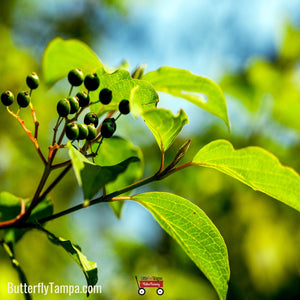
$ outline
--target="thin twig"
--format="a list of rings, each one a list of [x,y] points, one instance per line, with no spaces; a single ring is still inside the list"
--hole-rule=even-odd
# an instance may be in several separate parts
[[[25,213],[26,206],[26,202],[22,200],[21,202],[21,206],[20,213],[18,216],[13,219],[1,222],[0,223],[0,228],[2,229],[10,227],[15,224],[18,220],[22,218]]]
[[[51,167],[52,170],[66,166],[70,165],[72,161],[71,160],[67,160],[67,161],[53,165]]]
[[[39,122],[37,120],[36,115],[36,111],[32,104],[32,102],[30,102],[30,106],[33,120],[34,126],[35,124],[35,130],[34,137],[37,141],[38,134]]]
[[[98,144],[98,146],[96,150],[95,154],[98,155],[98,152],[103,141],[103,137],[102,135]]]
[[[188,162],[171,170],[167,170],[167,172],[163,171],[159,173],[158,172],[150,176],[130,185],[119,190],[111,193],[107,195],[103,195],[97,198],[90,201],[88,206],[91,206],[100,203],[115,201],[120,200],[129,200],[132,198],[124,197],[117,197],[120,195],[137,188],[145,185],[152,182],[160,180],[174,173],[175,172],[195,164],[192,162]],[[38,220],[39,223],[44,223],[58,218],[68,214],[79,210],[88,207],[82,203],[53,215],[42,219]],[[31,226],[28,223],[27,226]]]
[[[165,154],[164,150],[161,150],[161,163],[159,171],[158,170],[159,173],[163,170],[165,158]]]
[[[73,89],[73,85],[71,85],[69,92],[68,97],[70,97]]]
[[[40,194],[42,191],[49,176],[51,172],[51,167],[49,163],[45,166],[43,174],[40,181],[33,198],[28,209],[25,212],[20,219],[15,222],[17,224],[23,223],[27,220],[31,213],[34,208],[39,204],[42,199],[40,198]]]
[[[129,196],[124,196],[122,197],[115,197],[111,198],[111,201],[119,201],[130,200],[133,198]]]
[[[93,200],[89,201],[89,206],[104,202],[109,202],[114,198],[126,192],[134,189],[141,186],[149,183],[153,181],[157,180],[157,174],[155,174],[151,176],[137,182],[124,188],[104,196],[102,196]],[[44,223],[58,218],[63,216],[81,209],[86,208],[86,207],[83,202],[82,204],[80,204],[60,212],[52,215],[53,216],[46,217],[39,220],[37,221],[40,223]],[[33,224],[24,224],[26,227],[26,225],[30,227]]]
[[[53,146],[56,142],[56,138],[57,132],[62,120],[63,120],[59,115],[55,126],[53,130],[54,130],[53,138],[52,143]]]
[[[70,169],[72,165],[70,164],[66,166],[66,167],[58,176],[49,186],[43,193],[39,198],[41,199],[45,198],[46,195],[49,194],[49,193],[60,181],[67,173]]]
[[[37,139],[34,137],[33,136],[31,132],[25,125],[24,120],[22,120],[19,116],[14,113],[7,107],[7,111],[19,122],[22,128],[25,132],[29,138],[33,143],[40,157],[45,165],[47,164],[47,162],[45,158],[40,149]]]

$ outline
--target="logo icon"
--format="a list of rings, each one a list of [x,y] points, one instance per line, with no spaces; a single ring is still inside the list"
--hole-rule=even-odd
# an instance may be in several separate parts
[[[156,292],[158,296],[159,295],[163,295],[164,294],[163,285],[163,281],[162,277],[150,276],[142,276],[140,281],[137,277],[136,275],[135,277],[138,288],[138,294],[140,295],[144,295],[146,292],[145,288],[157,288]]]

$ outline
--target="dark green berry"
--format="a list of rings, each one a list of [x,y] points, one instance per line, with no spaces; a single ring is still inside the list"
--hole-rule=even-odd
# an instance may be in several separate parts
[[[65,117],[70,113],[71,107],[70,103],[68,99],[64,99],[60,100],[57,104],[57,111],[59,115],[59,116],[64,117]]]
[[[74,113],[78,112],[79,108],[79,103],[76,97],[68,97],[67,100],[69,101],[70,105],[70,114],[74,114]]]
[[[113,118],[108,118],[104,120],[101,127],[101,135],[105,138],[109,138],[113,135],[116,130],[116,126],[115,119]]]
[[[84,118],[84,122],[86,125],[93,124],[94,124],[95,128],[96,127],[98,126],[98,118],[96,114],[94,113],[90,112],[86,114]]]
[[[80,86],[82,83],[84,79],[84,76],[81,70],[82,69],[77,68],[72,70],[68,73],[68,79],[69,83],[73,86]]]
[[[31,74],[26,77],[26,83],[28,87],[32,90],[37,88],[39,85],[39,79],[38,75],[34,72],[31,73]]]
[[[119,109],[120,113],[125,115],[129,113],[130,112],[129,101],[125,99],[123,99],[119,104]]]
[[[78,138],[80,140],[86,139],[89,133],[88,126],[84,124],[78,124],[79,133]]]
[[[78,98],[80,108],[81,107],[87,107],[89,105],[90,99],[88,94],[87,91],[82,91],[84,92],[78,92],[76,95],[77,99]]]
[[[20,107],[24,108],[28,106],[30,102],[31,98],[30,95],[28,91],[21,91],[23,92],[19,92],[17,96],[17,101]]]
[[[70,123],[66,125],[66,135],[69,140],[76,140],[78,138],[79,134],[79,129],[77,124],[73,123]]]
[[[100,80],[97,74],[95,73],[93,74],[89,74],[85,77],[84,82],[84,84],[87,90],[90,91],[94,91],[98,88],[100,84]]]
[[[97,130],[95,126],[93,125],[95,124],[91,124],[89,125],[88,126],[88,130],[89,134],[88,132],[87,140],[92,140],[96,138],[97,134]]]
[[[99,99],[102,104],[106,105],[110,103],[112,99],[112,91],[106,88],[105,88],[101,90],[99,94]]]
[[[14,96],[12,92],[10,91],[5,91],[7,92],[3,92],[1,95],[1,100],[2,104],[6,106],[10,106],[13,102],[14,100]]]

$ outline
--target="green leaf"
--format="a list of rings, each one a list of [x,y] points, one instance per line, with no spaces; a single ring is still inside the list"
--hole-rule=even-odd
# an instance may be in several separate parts
[[[0,220],[1,222],[13,219],[19,215],[21,211],[21,202],[25,200],[5,191],[1,192],[0,193]]]
[[[33,222],[33,223],[38,220],[52,215],[53,213],[53,205],[52,201],[46,198],[44,198],[33,210],[31,213],[30,217],[28,218],[27,222]],[[27,232],[32,229],[31,228],[21,229],[11,228],[13,229],[8,229],[6,232],[6,241],[11,241],[14,243],[18,242],[23,236],[26,232]],[[28,207],[29,205],[29,201],[27,206]]]
[[[21,210],[21,203],[22,201],[27,209],[30,203],[27,199],[23,199],[16,196],[8,192],[4,191],[0,193],[0,221],[11,220],[15,218],[20,214]],[[30,216],[26,222],[34,222],[34,221],[42,218],[47,217],[53,214],[53,204],[49,199],[45,198],[33,209]],[[4,234],[4,238],[7,243],[12,242],[10,243],[15,243],[19,241],[27,231],[31,230],[30,226],[29,228],[23,229],[11,228],[3,230]]]
[[[155,109],[145,112],[142,116],[145,122],[149,128],[152,132],[161,150],[161,151],[165,152],[171,145],[182,129],[184,125],[188,123],[188,118],[186,114],[183,110],[180,110],[178,114],[174,116],[171,111],[164,109]]]
[[[174,96],[183,98],[222,119],[229,129],[230,128],[225,97],[220,87],[210,79],[192,74],[192,73],[186,70],[169,67],[161,67],[160,69],[147,73],[141,79],[151,82],[156,90],[168,93]]]
[[[33,222],[36,220],[37,220],[51,216],[53,213],[53,204],[51,200],[47,198],[44,198],[33,210],[29,218],[28,217],[28,222]]]
[[[148,82],[135,79],[135,86],[131,91],[131,92],[129,100],[131,105],[130,109],[133,116],[137,117],[143,113],[155,108],[159,100],[158,99],[158,94]]]
[[[69,254],[70,254],[74,261],[79,265],[85,276],[88,285],[94,286],[97,282],[98,280],[98,275],[97,264],[94,262],[87,260],[86,256],[83,255],[80,250],[79,246],[72,244],[72,242],[63,238],[59,237],[57,237],[52,233],[41,227],[37,227],[42,231],[43,231],[48,234],[47,235],[50,241],[54,244],[60,246]]]
[[[75,68],[80,68],[85,74],[95,72],[99,67],[103,68],[102,63],[94,52],[90,49],[88,45],[80,41],[75,39],[71,39],[65,40],[59,37],[57,37],[50,41],[45,50],[43,56],[42,65],[45,83],[50,85],[63,78],[67,76],[69,71]]]
[[[116,110],[118,109],[118,105],[121,100],[125,99],[129,100],[131,108],[131,113],[136,117],[145,111],[155,108],[158,101],[158,94],[149,82],[133,79],[130,74],[127,70],[119,69],[112,73],[108,73],[101,67],[97,72],[100,79],[100,85],[99,90],[106,88],[110,89],[113,95],[113,99],[109,105],[103,105],[100,103],[93,105],[93,110],[103,113],[107,111]]]
[[[136,157],[140,160],[131,163],[130,167],[126,169],[126,171],[114,181],[106,185],[106,192],[109,193],[113,192],[131,184],[140,179],[143,173],[143,158],[142,151],[136,147],[129,141],[117,136],[114,136],[108,139],[104,139],[101,145],[100,149],[101,153],[95,157],[95,163],[99,165],[106,166],[114,165],[119,163],[131,157]],[[122,207],[124,203],[123,201],[117,201],[109,203],[117,217],[120,218]],[[93,149],[97,148],[97,145],[93,145]]]
[[[229,266],[227,249],[223,239],[216,227],[202,210],[197,206],[185,199],[173,194],[157,192],[134,195],[131,199],[140,203],[151,212],[160,225],[170,236],[174,238],[191,259],[210,281],[216,290],[220,299],[225,299],[228,287],[228,282],[230,273]]]
[[[69,150],[69,154],[72,161],[73,167],[78,184],[82,187],[84,196],[84,200],[90,200],[107,184],[117,179],[118,175],[124,173],[129,165],[130,164],[139,160],[137,157],[131,157],[115,165],[111,166],[104,166],[104,167],[92,163],[69,143],[68,143],[67,147]]]
[[[300,211],[300,177],[293,169],[283,166],[275,156],[262,148],[256,147],[247,147],[236,151],[229,141],[223,140],[216,140],[203,147],[196,155],[193,160],[193,164],[201,166],[213,168],[226,174],[240,181],[249,186],[256,191],[262,192]]]
[[[149,82],[132,78],[128,70],[120,69],[110,73],[106,71],[102,63],[94,52],[84,43],[75,39],[62,40],[59,36],[50,42],[44,51],[42,65],[45,83],[50,85],[65,77],[71,69],[78,68],[82,69],[84,74],[96,72],[100,79],[100,86],[98,90],[91,93],[91,100],[96,101],[99,99],[93,99],[93,95],[98,95],[100,89],[107,88],[111,89],[113,93],[113,99],[110,104],[104,106],[100,103],[94,104],[93,109],[100,112],[99,114],[112,110],[118,110],[118,104],[122,99],[126,99],[133,103],[131,110],[132,114],[136,116],[149,109],[155,108],[158,101],[158,94]]]

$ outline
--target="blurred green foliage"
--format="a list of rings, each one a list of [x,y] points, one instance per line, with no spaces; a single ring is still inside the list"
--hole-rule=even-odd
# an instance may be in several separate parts
[[[300,258],[299,254],[300,236],[298,228],[300,217],[296,211],[264,195],[255,192],[228,177],[212,169],[187,169],[149,187],[149,189],[172,192],[193,201],[201,207],[218,227],[228,246],[231,270],[228,299],[298,299],[300,295]],[[300,92],[300,30],[288,26],[282,46],[275,59],[254,58],[241,72],[224,76],[220,84],[228,97],[234,97],[231,101],[249,115],[246,134],[239,134],[234,128],[241,126],[236,119],[232,118],[232,134],[227,133],[225,128],[214,125],[203,130],[193,137],[189,153],[191,157],[203,145],[217,138],[227,138],[237,147],[252,145],[262,146],[277,155],[284,164],[300,170],[299,152],[300,148],[299,130]],[[115,216],[104,207],[95,211],[103,221],[95,221],[95,228],[86,228],[86,221],[79,222],[71,215],[48,224],[47,229],[81,244],[86,255],[97,262],[100,270],[99,283],[103,285],[103,295],[91,295],[89,299],[140,299],[133,275],[159,275],[165,279],[165,298],[182,300],[193,299],[214,300],[217,296],[209,283],[178,246],[164,232],[150,245],[120,234],[112,234],[111,226]],[[123,17],[129,7],[127,1],[86,1],[75,10],[70,10],[70,14],[52,18],[37,14],[36,1],[26,2],[27,10],[23,1],[0,1],[0,34],[1,38],[0,59],[0,89],[18,91],[24,88],[26,75],[32,71],[40,71],[40,62],[30,55],[34,47],[44,48],[49,39],[55,35],[78,38],[92,45],[95,36],[101,41],[101,33],[105,26],[96,11],[107,15],[113,11]],[[16,122],[1,107],[0,112],[0,172],[1,190],[7,190],[24,197],[30,196],[41,174],[41,163],[33,147]],[[80,271],[64,253],[50,244],[41,232],[31,231],[16,248],[16,255],[31,283],[54,281],[59,284],[85,284]],[[40,126],[41,147],[45,148],[49,142],[49,133],[55,124],[55,107],[48,104],[61,96],[61,88],[67,82],[62,82],[51,91],[42,86],[34,96],[39,120],[43,120]],[[74,176],[70,173],[51,195],[57,211],[63,209],[72,201],[77,201]],[[7,295],[7,282],[18,282],[18,277],[4,253],[0,248],[0,299],[22,299],[22,295]],[[152,165],[151,161],[159,161],[159,151],[154,151],[156,146],[154,142],[143,147],[147,174],[157,170],[158,166]],[[173,158],[178,148],[184,141],[179,139],[168,151],[166,160]],[[23,44],[17,44],[13,39],[24,24]],[[32,19],[42,21],[42,31],[30,26]],[[122,131],[128,135],[138,130],[130,124]],[[153,299],[156,291],[149,289],[143,299]],[[23,21],[15,24],[14,18],[22,11]],[[91,211],[82,212],[82,219],[87,218]],[[60,295],[52,295],[50,299],[65,299]],[[101,273],[105,267],[104,273],[111,275],[105,279]],[[42,296],[36,295],[34,299],[42,299]],[[82,295],[72,297],[81,300]],[[24,115],[25,121],[32,117]],[[67,1],[69,9],[74,7]],[[292,131],[292,143],[289,137]]]

